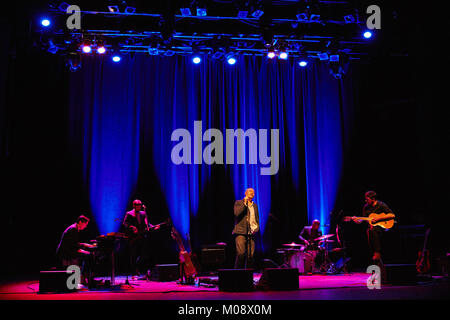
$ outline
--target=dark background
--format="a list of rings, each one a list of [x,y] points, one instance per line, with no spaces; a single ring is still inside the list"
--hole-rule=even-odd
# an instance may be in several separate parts
[[[399,216],[399,226],[388,235],[392,239],[388,256],[395,260],[413,262],[422,241],[424,228],[408,229],[411,225],[432,226],[431,241],[433,259],[448,251],[447,212],[449,171],[447,150],[449,143],[447,103],[437,98],[439,93],[446,93],[445,88],[439,90],[440,76],[446,76],[441,63],[433,36],[438,30],[432,21],[423,17],[432,17],[436,8],[399,4],[408,14],[392,31],[374,43],[370,61],[353,64],[355,111],[351,125],[353,127],[350,146],[346,151],[343,176],[335,208],[351,215],[360,215],[363,204],[363,193],[369,189],[375,189],[379,195]],[[68,71],[62,58],[32,47],[29,22],[41,4],[37,2],[25,7],[19,5],[12,11],[3,10],[0,22],[1,42],[0,49],[0,178],[2,188],[0,205],[1,219],[1,275],[6,276],[24,273],[33,273],[53,265],[53,254],[62,232],[67,226],[68,217],[76,217],[81,212],[89,212],[89,203],[79,174],[79,166],[68,143]],[[268,230],[274,244],[294,241],[306,219],[306,204],[303,216],[286,225],[282,222],[292,221],[287,212],[278,212],[279,224],[269,220]],[[367,264],[365,233],[362,226],[352,224],[345,227],[354,269]],[[163,229],[154,239],[159,245],[157,252],[158,262],[173,262],[176,257],[174,243]],[[152,169],[143,167],[138,183],[136,197],[146,201],[146,197],[158,197],[158,188],[151,183]],[[167,215],[164,207],[156,207],[152,223],[161,222]],[[210,217],[199,217],[203,226],[221,227]],[[98,235],[93,220],[85,235],[88,240]],[[233,198],[230,193],[229,198],[230,222]],[[232,263],[232,249],[227,263]],[[401,50],[405,55],[391,54]],[[388,19],[382,27],[389,28]]]

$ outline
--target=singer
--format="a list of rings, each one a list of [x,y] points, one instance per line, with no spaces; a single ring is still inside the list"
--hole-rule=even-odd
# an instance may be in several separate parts
[[[244,199],[235,201],[234,207],[235,225],[232,233],[235,237],[236,251],[235,269],[248,268],[252,268],[254,263],[255,239],[254,240],[255,235],[259,230],[259,216],[258,207],[254,201],[255,192],[253,188],[249,188],[245,191],[245,195]]]

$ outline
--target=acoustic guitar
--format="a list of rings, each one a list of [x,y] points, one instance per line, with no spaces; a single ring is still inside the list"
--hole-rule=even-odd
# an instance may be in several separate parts
[[[366,217],[354,217],[358,220],[363,221],[367,221],[373,226],[377,226],[381,227],[385,229],[390,229],[394,226],[395,220],[395,216],[393,217],[388,217],[388,215],[384,213],[373,213]],[[352,221],[353,219],[352,217],[348,216],[343,218],[343,221]],[[376,218],[378,221],[374,223],[373,220]]]
[[[173,225],[171,234],[173,239],[176,241],[179,248],[179,257],[182,281],[184,276],[184,281],[188,283],[193,281],[195,277],[196,277],[197,273],[196,269],[191,259],[191,253],[187,252],[185,248],[181,237],[178,231],[177,231]]]

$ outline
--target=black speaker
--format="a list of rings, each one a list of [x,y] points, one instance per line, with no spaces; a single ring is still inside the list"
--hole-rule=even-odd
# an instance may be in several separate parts
[[[299,272],[297,268],[267,268],[263,270],[263,273],[258,284],[262,287],[271,290],[299,290]]]
[[[227,291],[238,292],[253,291],[254,288],[253,283],[253,275],[254,269],[218,269],[219,281],[219,291]]]
[[[160,265],[155,265],[151,273],[150,277],[152,281],[165,282],[173,281],[178,280],[180,276],[179,271],[179,265],[177,264],[158,264]]]
[[[208,246],[210,247],[206,247],[202,248],[201,253],[201,261],[202,269],[206,271],[215,270],[223,266],[226,260],[226,253],[225,246]]]
[[[69,289],[67,285],[67,280],[71,273],[67,273],[66,270],[60,271],[62,270],[52,270],[50,271],[40,271],[39,282],[39,293],[60,293],[75,292],[78,288]]]
[[[416,264],[385,264],[385,279],[384,283],[388,284],[397,285],[401,285],[416,284],[417,280]]]

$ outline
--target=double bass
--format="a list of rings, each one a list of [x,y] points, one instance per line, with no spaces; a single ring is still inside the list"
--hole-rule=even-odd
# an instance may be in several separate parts
[[[179,248],[180,275],[182,282],[187,283],[193,283],[195,278],[197,274],[197,271],[192,261],[191,257],[191,253],[187,252],[185,248],[181,237],[178,231],[177,231],[173,225],[171,233],[172,237],[176,241]]]

